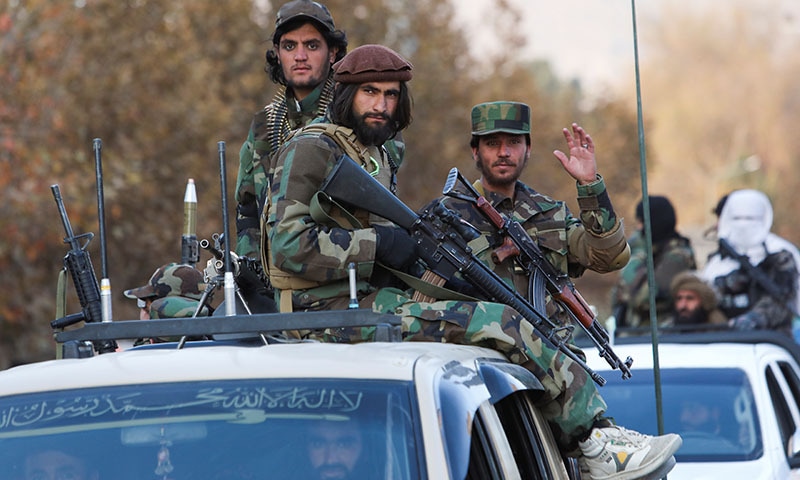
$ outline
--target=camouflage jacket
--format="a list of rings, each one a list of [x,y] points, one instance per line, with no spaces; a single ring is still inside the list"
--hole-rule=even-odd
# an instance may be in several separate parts
[[[649,303],[649,288],[647,276],[647,258],[646,245],[638,231],[631,238],[630,243],[637,246],[632,252],[630,261],[620,273],[619,280],[612,290],[611,306],[616,315],[623,318],[617,318],[617,327],[635,327],[649,325],[650,312]],[[653,259],[655,283],[657,288],[656,296],[656,317],[660,323],[666,322],[673,310],[673,302],[670,288],[672,280],[677,274],[689,270],[696,270],[695,253],[689,240],[681,236],[674,236],[661,243],[653,244]]]
[[[237,242],[235,251],[238,255],[260,259],[260,234],[259,217],[264,205],[274,167],[274,154],[292,132],[324,114],[332,95],[334,83],[331,77],[300,102],[296,100],[291,91],[282,86],[274,96],[271,103],[254,115],[247,137],[239,152],[239,167],[235,195],[237,203]]]
[[[263,224],[264,231],[262,260],[267,266],[270,278],[284,311],[287,299],[283,297],[288,290],[293,294],[293,309],[316,309],[346,308],[349,297],[348,265],[352,262],[357,266],[358,295],[360,299],[375,291],[373,275],[376,247],[376,232],[368,225],[387,221],[361,210],[350,211],[360,224],[351,225],[337,206],[328,204],[317,195],[321,185],[345,150],[330,136],[309,126],[296,132],[278,151],[268,207]],[[365,150],[367,158],[371,158],[371,165],[365,166],[382,185],[390,189],[394,169],[385,147],[368,147],[358,144],[357,148]],[[319,205],[326,214],[321,217],[311,205]]]
[[[794,256],[786,249],[767,255],[762,262],[754,266],[775,286],[775,291],[769,292],[743,268],[731,272],[713,279],[713,285],[720,298],[720,308],[732,321],[733,327],[740,330],[761,329],[772,329],[791,334],[792,322],[795,315],[793,308],[796,303],[798,276]]]
[[[597,181],[589,185],[578,185],[578,202],[581,208],[580,218],[574,217],[565,203],[540,193],[521,182],[517,182],[513,199],[494,193],[485,195],[495,209],[520,223],[533,240],[537,242],[548,261],[562,272],[572,277],[579,277],[587,269],[603,273],[620,269],[628,260],[628,248],[622,223],[617,217],[609,198],[603,179],[599,177]],[[530,280],[513,258],[509,258],[496,265],[491,257],[494,249],[502,244],[503,238],[499,237],[496,228],[470,203],[449,197],[442,197],[441,201],[484,234],[488,241],[482,246],[476,245],[476,255],[519,292],[527,292]],[[548,302],[548,312],[551,316],[555,313],[554,306]],[[475,186],[481,190],[480,183],[476,181]]]

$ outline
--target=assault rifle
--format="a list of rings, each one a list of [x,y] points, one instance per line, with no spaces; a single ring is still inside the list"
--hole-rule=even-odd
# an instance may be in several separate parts
[[[457,214],[438,203],[419,214],[413,211],[351,159],[344,154],[323,183],[320,191],[333,201],[347,206],[360,208],[387,219],[408,230],[417,243],[417,253],[428,269],[445,280],[450,280],[457,272],[489,300],[507,305],[513,308],[532,324],[536,333],[547,346],[559,350],[584,368],[598,385],[604,385],[606,380],[587,365],[568,345],[572,329],[554,324],[547,316],[540,313],[521,295],[475,256],[463,235],[464,223]]]
[[[473,205],[497,230],[504,238],[504,243],[492,253],[492,260],[498,264],[508,258],[512,258],[522,267],[529,279],[529,285],[527,298],[539,314],[546,315],[545,304],[545,294],[549,293],[554,300],[579,324],[598,349],[599,353],[613,368],[621,370],[623,380],[631,377],[630,367],[633,361],[629,356],[624,362],[614,353],[609,344],[609,335],[605,328],[598,322],[594,313],[568,276],[554,267],[545,257],[537,242],[532,239],[520,223],[497,211],[486,198],[481,195],[474,186],[467,181],[456,168],[452,168],[443,191],[444,195],[465,201]],[[455,189],[459,183],[467,189],[467,193]]]
[[[751,279],[757,283],[769,296],[780,302],[785,295],[780,294],[782,289],[768,276],[761,270],[750,263],[748,257],[743,254],[739,254],[727,240],[723,238],[718,238],[720,256],[729,256],[738,262]],[[794,317],[799,317],[798,313],[795,308],[787,304],[786,306]]]
[[[56,184],[51,186],[51,190],[55,199],[66,234],[63,242],[70,245],[70,249],[64,258],[64,267],[71,275],[82,309],[80,313],[68,315],[51,322],[51,326],[54,330],[63,328],[81,321],[88,323],[99,323],[103,321],[101,295],[99,285],[86,248],[93,237],[91,232],[75,236],[61,196],[59,186]],[[117,348],[116,342],[112,340],[96,341],[93,346],[98,353],[114,352]],[[78,242],[82,237],[87,239],[83,246]]]

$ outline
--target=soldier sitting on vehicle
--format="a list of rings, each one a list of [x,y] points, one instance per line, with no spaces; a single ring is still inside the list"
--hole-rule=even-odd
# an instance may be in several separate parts
[[[148,320],[152,318],[179,318],[199,316],[208,316],[212,309],[207,305],[203,305],[196,316],[205,286],[203,273],[188,264],[169,263],[161,266],[153,274],[145,285],[124,291],[125,296],[137,300],[141,320]],[[144,343],[158,343],[169,339],[151,339]],[[144,342],[140,340],[134,344],[138,345]]]
[[[377,312],[401,315],[403,341],[430,341],[489,347],[505,353],[510,360],[528,369],[546,388],[539,400],[563,454],[577,458],[588,478],[621,479],[666,474],[674,465],[673,453],[681,446],[680,436],[672,434],[653,437],[619,427],[603,416],[606,405],[586,371],[573,358],[568,346],[561,351],[548,346],[529,321],[508,305],[490,302],[445,300],[421,303],[412,298],[413,292],[394,288],[384,272],[410,273],[418,260],[417,243],[406,229],[367,212],[362,201],[345,215],[343,207],[325,209],[326,200],[320,193],[327,176],[335,167],[354,163],[358,173],[371,176],[383,195],[393,199],[396,168],[381,145],[411,123],[411,97],[406,83],[412,79],[412,65],[395,52],[381,45],[364,45],[353,50],[334,66],[334,78],[338,82],[326,121],[302,128],[278,150],[274,181],[263,217],[262,254],[282,312],[346,309],[353,302]],[[589,204],[597,210],[606,204],[605,184],[596,172],[593,140],[576,124],[563,132],[571,153],[556,155],[582,183],[578,190],[593,197]],[[493,119],[501,127],[512,124],[516,133],[504,135],[499,155],[507,157],[513,149],[515,159],[503,158],[504,164],[524,165],[530,153],[530,108],[504,106]],[[614,229],[599,236],[599,245],[608,247],[611,232],[615,251],[609,253],[609,261],[621,254],[627,260],[627,245],[619,222],[594,213],[591,221]],[[328,341],[355,342],[369,339],[375,330],[336,328],[317,337]],[[350,263],[357,265],[354,289],[349,284]],[[565,215],[559,215],[561,228],[566,229]],[[511,167],[502,167],[504,174],[510,175]],[[510,111],[512,118],[500,117]]]

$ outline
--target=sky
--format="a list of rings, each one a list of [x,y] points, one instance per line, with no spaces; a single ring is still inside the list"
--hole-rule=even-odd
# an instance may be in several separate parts
[[[734,3],[781,10],[787,15],[793,15],[795,28],[800,17],[800,0],[571,0],[567,2],[552,0],[506,0],[522,12],[523,24],[528,40],[528,48],[518,54],[525,59],[548,59],[556,72],[561,78],[580,78],[585,90],[590,93],[594,90],[602,91],[608,85],[631,85],[635,77],[634,21],[633,12],[635,7],[639,61],[645,59],[647,52],[642,41],[643,33],[649,20],[658,19],[662,10],[669,5],[703,10],[721,8]],[[479,54],[490,53],[492,48],[499,48],[486,40],[491,37],[481,25],[481,19],[492,15],[488,0],[469,0],[470,8],[457,8],[460,20],[470,27],[470,35],[474,35],[473,49]],[[456,5],[466,5],[466,0],[454,0]]]
[[[550,61],[557,74],[566,78],[580,78],[588,84],[614,84],[625,74],[634,75],[633,23],[630,0],[571,0],[567,3],[550,0],[507,0],[522,12],[524,29],[527,33],[528,48],[519,54],[523,59],[546,58]],[[462,21],[467,25],[480,25],[480,19],[492,14],[485,0],[473,0],[476,8],[458,9]],[[471,28],[470,33],[476,32],[474,48],[478,54],[488,54],[499,46],[490,44],[488,33],[481,37],[482,28]],[[637,17],[642,16],[641,7],[637,6]],[[647,10],[653,11],[652,2],[661,0],[649,0],[650,6]]]

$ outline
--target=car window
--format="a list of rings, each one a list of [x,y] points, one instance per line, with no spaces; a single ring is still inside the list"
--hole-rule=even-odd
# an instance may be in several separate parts
[[[741,461],[758,458],[763,454],[763,445],[760,432],[760,423],[754,401],[752,388],[744,371],[736,368],[686,368],[684,369],[661,369],[661,387],[664,430],[681,434],[684,443],[675,455],[678,462]],[[602,394],[608,405],[608,411],[618,423],[643,433],[658,434],[653,369],[641,369],[631,379],[623,380],[616,376],[608,376],[608,382],[602,389]]]
[[[784,451],[788,451],[789,442],[794,432],[797,428],[790,409],[779,383],[771,366],[767,366],[765,370],[766,381],[776,417],[781,434],[781,438]]]
[[[501,473],[500,460],[493,447],[490,435],[486,424],[481,413],[477,412],[473,422],[468,469],[466,477],[467,480],[480,480],[499,479],[503,478]]]
[[[779,368],[789,387],[795,404],[800,405],[800,379],[795,368],[789,362],[779,361],[777,363]]]
[[[407,382],[305,379],[301,380],[230,380],[127,386],[21,395],[0,399],[0,479],[20,479],[26,458],[44,449],[63,451],[80,456],[81,460],[100,472],[99,478],[138,480],[145,478],[200,478],[214,480],[261,478],[264,471],[272,480],[312,479],[320,469],[331,468],[323,457],[336,458],[357,478],[374,477],[375,472],[382,472],[379,478],[418,479],[424,467],[418,440],[420,434],[412,409],[412,386]]]
[[[552,477],[552,472],[556,467],[551,465],[546,453],[545,442],[548,438],[545,433],[541,431],[533,416],[532,404],[528,398],[530,392],[522,391],[506,397],[494,405],[501,421],[513,453],[518,468],[523,478],[534,480],[539,479],[548,479]]]

